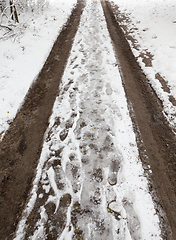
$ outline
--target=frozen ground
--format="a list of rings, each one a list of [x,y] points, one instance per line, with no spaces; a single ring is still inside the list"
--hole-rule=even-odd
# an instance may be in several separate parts
[[[174,0],[112,0],[119,8],[121,21],[121,25],[127,35],[132,36],[133,39],[128,38],[134,54],[137,58],[142,68],[146,74],[157,94],[164,103],[164,111],[170,122],[176,128],[176,117],[175,119],[176,111],[176,72],[175,68],[176,56],[176,1]]]
[[[43,65],[63,25],[66,21],[71,12],[71,10],[76,2],[76,0],[60,0],[56,2],[52,0],[48,8],[38,14],[27,13],[20,19],[21,23],[18,30],[15,35],[7,39],[2,38],[5,32],[0,27],[0,60],[1,64],[0,73],[0,139],[2,138],[3,134],[8,128],[9,124],[15,116],[30,86],[37,76]]]
[[[29,239],[46,239],[53,236],[61,240],[78,239],[122,239],[126,240],[137,239],[161,239],[160,235],[159,222],[147,185],[147,181],[143,173],[142,165],[139,158],[131,121],[117,63],[101,6],[99,1],[89,0],[81,19],[81,23],[75,38],[73,47],[65,71],[60,89],[53,108],[53,113],[50,119],[50,124],[46,132],[43,148],[32,190],[30,199],[23,213],[23,217],[19,224],[15,239],[21,239],[25,236]]]

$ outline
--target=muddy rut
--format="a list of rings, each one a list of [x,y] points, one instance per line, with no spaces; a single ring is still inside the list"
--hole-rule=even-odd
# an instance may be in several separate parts
[[[131,116],[133,120],[135,132],[137,133],[139,151],[144,164],[148,161],[153,171],[153,176],[156,188],[160,196],[162,206],[166,211],[169,222],[172,227],[173,235],[174,240],[176,237],[176,205],[175,201],[176,197],[175,165],[176,151],[175,135],[169,126],[162,112],[163,111],[162,104],[151,87],[146,77],[142,72],[138,65],[127,41],[114,16],[111,6],[109,2],[105,2],[103,5],[109,31],[114,44],[117,56],[119,60],[126,93],[128,101],[132,104],[132,109]],[[144,154],[144,148],[146,150],[147,160]],[[142,139],[143,144],[140,143]]]
[[[132,158],[131,154],[135,152],[135,144],[132,139],[126,141],[131,153],[125,153],[126,149],[122,147],[120,135],[123,131],[131,131],[130,123],[126,124],[123,118],[124,111],[129,111],[133,124],[133,129],[136,135],[137,145],[145,173],[149,178],[149,188],[155,202],[155,210],[159,215],[162,239],[176,239],[176,193],[175,160],[176,152],[174,135],[162,113],[162,104],[158,99],[136,61],[122,31],[119,26],[109,2],[104,2],[93,1],[92,5],[88,7],[89,17],[84,16],[80,26],[80,19],[86,4],[79,0],[76,6],[58,38],[38,78],[29,91],[22,106],[0,145],[1,192],[0,199],[0,235],[1,239],[33,239],[143,239],[140,217],[135,210],[135,191],[141,187],[139,183],[130,183],[123,169],[130,168],[132,173],[135,166],[131,159],[129,164],[126,158]],[[116,55],[115,59],[105,43],[109,41],[105,35],[101,34],[101,29],[105,28],[105,19],[111,37]],[[118,82],[122,78],[129,109],[125,109],[125,96],[120,85],[111,82],[111,73]],[[159,235],[153,238],[154,229],[149,239],[159,239]],[[20,219],[21,221],[15,234],[15,230]],[[153,173],[149,175],[149,165]],[[24,207],[27,200],[28,205]]]
[[[48,120],[51,114],[53,105],[65,66],[79,22],[84,5],[83,1],[79,1],[75,9],[74,8],[71,15],[56,41],[50,54],[34,85],[30,89],[24,101],[24,103],[16,116],[0,145],[0,163],[1,175],[0,182],[1,180],[0,189],[1,194],[0,201],[0,239],[11,239],[22,210],[24,206],[31,184],[42,148],[43,136],[48,125]]]

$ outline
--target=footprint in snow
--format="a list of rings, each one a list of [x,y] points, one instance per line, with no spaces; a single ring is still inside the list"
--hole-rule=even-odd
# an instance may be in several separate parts
[[[109,169],[108,179],[108,183],[112,186],[117,184],[117,175],[120,168],[120,164],[119,159],[115,159],[111,161]]]
[[[123,202],[123,206],[126,212],[127,224],[130,234],[132,239],[137,240],[141,240],[142,238],[141,239],[140,223],[139,219],[134,209],[133,204],[128,198],[124,198],[122,202]]]

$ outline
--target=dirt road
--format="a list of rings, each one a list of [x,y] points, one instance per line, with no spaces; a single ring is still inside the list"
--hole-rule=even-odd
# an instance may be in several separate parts
[[[82,1],[78,3],[71,16],[56,42],[51,53],[36,82],[27,95],[23,105],[0,145],[1,188],[0,223],[0,235],[2,239],[36,239],[161,239],[176,239],[176,230],[175,161],[175,137],[162,113],[162,104],[158,99],[138,65],[122,32],[114,16],[110,2],[88,1],[81,17],[81,13],[85,5]],[[21,219],[15,234],[14,233],[19,219]],[[31,188],[31,194],[27,199]],[[113,49],[111,38],[114,45]]]

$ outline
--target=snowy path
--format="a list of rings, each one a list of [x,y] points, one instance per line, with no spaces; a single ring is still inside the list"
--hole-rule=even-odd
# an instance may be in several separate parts
[[[151,196],[148,192],[147,181],[143,174],[142,164],[139,159],[137,147],[130,117],[118,67],[111,42],[100,2],[94,0],[88,1],[82,16],[81,21],[65,71],[59,93],[54,105],[49,127],[46,133],[42,152],[28,205],[23,213],[23,217],[19,224],[15,239],[89,239],[136,239],[161,239],[158,218],[155,211]]]

